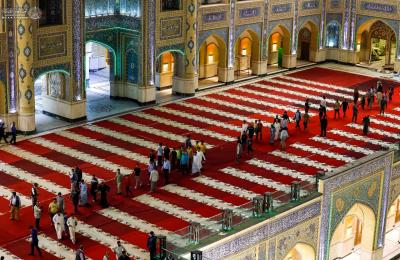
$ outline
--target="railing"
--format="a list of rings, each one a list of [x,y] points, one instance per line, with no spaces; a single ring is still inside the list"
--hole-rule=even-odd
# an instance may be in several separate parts
[[[281,191],[269,192],[255,197],[250,201],[230,209],[221,209],[220,213],[208,219],[202,223],[192,222],[189,226],[174,232],[187,243],[185,247],[177,247],[173,240],[167,237],[166,249],[170,254],[172,258],[165,259],[190,259],[190,253],[200,247],[217,241],[221,238],[220,234],[227,234],[234,233],[247,228],[255,224],[277,215],[301,204],[319,195],[318,190],[318,183],[320,178],[327,173],[321,170],[312,177],[313,172],[310,172],[310,177],[314,178],[313,181],[295,181],[290,184],[290,192],[288,193]],[[394,149],[394,161],[400,161],[400,143],[383,150],[390,150]],[[318,154],[312,154],[301,158],[318,162]],[[372,150],[376,149],[375,145],[364,144],[363,148],[369,148]],[[323,150],[328,151],[335,152],[336,145]],[[301,172],[307,172],[311,167],[305,165]],[[351,140],[342,143],[350,144]],[[205,260],[207,258],[193,258]],[[361,153],[356,151],[351,151],[354,153]]]

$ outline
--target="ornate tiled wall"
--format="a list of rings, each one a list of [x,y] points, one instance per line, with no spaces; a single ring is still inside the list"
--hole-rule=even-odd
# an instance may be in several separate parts
[[[392,172],[390,190],[389,201],[389,205],[391,205],[396,198],[400,195],[400,162],[398,162],[393,165]]]
[[[273,29],[280,25],[284,26],[290,33],[290,50],[286,53],[294,57],[292,67],[296,66],[298,33],[303,25],[309,21],[316,25],[318,32],[318,48],[313,52],[314,61],[323,61],[330,50],[325,48],[327,24],[332,21],[338,22],[340,32],[339,51],[352,53],[345,55],[331,55],[330,58],[338,56],[339,61],[357,63],[355,49],[358,30],[364,23],[380,19],[394,30],[398,39],[400,35],[400,2],[391,0],[249,0],[245,1],[233,0],[223,0],[220,4],[204,5],[198,0],[180,0],[180,10],[162,11],[162,1],[150,0],[103,0],[99,1],[87,0],[84,7],[82,1],[62,1],[65,9],[65,21],[63,25],[39,27],[34,23],[33,27],[20,29],[33,31],[33,46],[31,50],[34,58],[34,77],[53,69],[64,71],[73,78],[72,83],[82,89],[83,67],[84,45],[87,40],[97,41],[111,47],[116,57],[116,75],[118,80],[142,86],[154,86],[156,58],[164,51],[174,51],[185,55],[193,49],[196,53],[185,66],[185,70],[191,64],[195,73],[198,48],[208,36],[215,35],[221,39],[226,47],[226,70],[233,70],[235,59],[234,46],[241,33],[248,29],[258,36],[260,47],[259,63],[261,74],[268,70],[264,61],[268,59],[268,40]],[[17,83],[10,75],[16,75],[14,57],[9,55],[6,67],[0,75],[9,75],[7,84],[8,107],[12,112],[17,110],[16,94],[17,90]],[[8,42],[14,42],[18,36],[18,29],[16,34],[0,34],[0,56],[6,53],[16,53],[15,44],[2,45],[6,36]],[[6,25],[13,29],[18,26],[14,20],[9,20]],[[12,8],[14,1],[6,0],[6,6]],[[197,16],[196,21],[188,23],[188,17]],[[397,48],[397,57],[400,61],[400,48]],[[81,27],[83,21],[85,21],[85,28]],[[190,36],[196,40],[191,41]]]
[[[319,198],[305,204],[282,214],[276,217],[265,221],[235,235],[230,239],[225,239],[222,243],[217,243],[204,250],[204,255],[206,259],[222,259],[234,255],[241,254],[245,251],[248,252],[247,256],[254,255],[250,252],[257,250],[261,247],[261,255],[269,255],[269,259],[283,259],[277,257],[285,254],[295,244],[295,240],[306,240],[316,248],[319,228],[319,218],[321,207],[321,203]],[[268,245],[268,253],[263,249],[266,242]],[[256,257],[246,259],[257,259]],[[309,236],[307,240],[305,235]],[[265,259],[259,257],[258,259]]]
[[[369,206],[375,213],[377,217],[376,222],[378,226],[376,229],[376,238],[374,248],[378,248],[383,245],[384,235],[384,227],[386,219],[386,211],[388,206],[389,196],[389,186],[392,170],[392,162],[393,152],[383,152],[379,155],[374,155],[364,158],[351,168],[339,170],[331,174],[325,179],[321,181],[320,187],[323,191],[323,205],[321,217],[322,223],[329,223],[329,225],[321,226],[320,235],[318,259],[327,259],[329,252],[329,242],[337,224],[344,216],[354,203],[359,202]]]

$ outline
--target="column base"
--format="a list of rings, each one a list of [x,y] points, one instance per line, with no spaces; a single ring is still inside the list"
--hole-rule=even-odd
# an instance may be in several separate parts
[[[135,101],[141,105],[145,105],[152,104],[156,102],[156,90],[155,86],[140,86],[135,84],[124,82],[111,82],[110,95],[111,98],[120,99],[129,99]]]
[[[128,86],[130,90],[132,90],[133,93],[136,93],[135,98],[132,99],[134,99],[141,105],[147,105],[156,103],[156,90],[155,86],[141,86],[133,85],[128,83]],[[129,97],[131,97],[130,94]]]
[[[319,50],[310,50],[310,61],[315,62],[320,62],[325,61],[326,57],[326,50],[322,49],[317,49]]]
[[[173,79],[172,91],[174,94],[188,96],[193,96],[195,93],[195,91],[198,87],[198,77],[197,75],[192,78],[186,79],[188,78],[182,78],[174,76]]]
[[[218,68],[218,75],[219,81],[226,83],[233,82],[234,80],[234,69],[232,68]]]
[[[400,59],[396,59],[394,65],[394,71],[396,72],[400,72]]]
[[[283,55],[282,60],[282,67],[285,68],[294,68],[296,67],[297,55],[293,54],[295,55]]]
[[[35,113],[31,114],[18,115],[17,128],[17,130],[23,134],[31,134],[35,133],[36,129],[35,122]]]
[[[63,100],[59,100],[48,96],[42,96],[42,104],[45,109],[43,113],[51,116],[58,117],[64,121],[73,122],[79,121],[86,118],[86,100],[75,102],[71,102]]]
[[[267,74],[267,61],[251,61],[251,66],[252,74],[255,75],[263,75]]]
[[[359,62],[359,58],[356,51],[354,51],[338,49],[338,55],[336,59],[338,61],[343,63],[352,64],[356,64]]]
[[[125,95],[125,88],[123,83],[118,81],[111,81],[110,84],[110,97],[114,98],[120,97],[124,97]]]

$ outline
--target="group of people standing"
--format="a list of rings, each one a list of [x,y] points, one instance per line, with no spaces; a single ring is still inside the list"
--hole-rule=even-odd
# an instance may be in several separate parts
[[[248,124],[246,120],[243,120],[243,123],[241,128],[241,132],[240,136],[238,136],[236,144],[236,162],[239,163],[242,156],[242,152],[243,152],[247,149],[248,154],[252,154],[253,152],[253,146],[254,138],[255,136],[255,140],[262,140],[262,135],[263,125],[261,120],[255,120],[254,123],[249,123]]]
[[[6,142],[4,143],[16,144],[17,129],[16,126],[15,122],[13,122],[9,130],[9,132],[7,131],[7,127],[5,123],[6,122],[0,121],[0,144],[3,139]],[[7,139],[9,135],[11,136],[10,140],[7,140]]]
[[[56,235],[58,240],[62,240],[64,236],[68,236],[72,243],[76,244],[76,237],[75,235],[78,222],[73,213],[69,215],[65,211],[65,205],[64,198],[61,193],[58,193],[56,197],[49,203],[48,212],[51,222],[55,229]],[[34,249],[38,250],[38,255],[42,255],[39,246],[38,232],[41,228],[40,224],[43,212],[43,208],[40,204],[39,199],[38,183],[34,183],[31,189],[31,197],[33,213],[35,224],[30,226],[31,244],[31,250],[29,255],[34,255]],[[13,190],[10,200],[10,207],[11,209],[10,220],[20,220],[19,212],[22,205],[20,196]],[[77,256],[81,254],[82,247],[80,247],[77,252]],[[82,260],[86,258],[76,258]]]
[[[147,167],[148,182],[147,185],[150,186],[150,192],[155,192],[161,175],[164,180],[164,185],[170,184],[171,173],[175,171],[181,172],[182,176],[189,175],[189,171],[191,170],[191,175],[200,174],[203,167],[203,163],[206,159],[205,155],[207,150],[207,147],[204,141],[196,141],[194,145],[190,135],[188,135],[184,143],[178,148],[171,148],[167,145],[159,143],[155,150],[151,150],[149,156],[149,161]],[[132,187],[139,190],[142,186],[142,170],[139,164],[137,164],[131,173],[125,174],[121,173],[120,169],[117,170],[115,178],[117,190],[117,194],[122,195],[124,189],[126,197],[132,195]]]
[[[109,206],[108,201],[108,192],[110,191],[110,187],[105,183],[100,183],[95,175],[92,175],[92,178],[90,182],[90,189],[83,179],[83,174],[81,169],[77,166],[72,169],[70,174],[71,190],[70,196],[72,203],[74,207],[74,212],[77,213],[79,206],[84,207],[90,207],[91,203],[89,201],[89,194],[91,195],[94,203],[99,203],[101,207],[106,208]],[[97,199],[98,194],[100,194],[100,200]]]
[[[68,214],[65,210],[65,203],[64,198],[60,192],[56,197],[52,199],[48,206],[48,212],[50,220],[56,232],[57,239],[61,240],[65,237],[69,238],[73,244],[76,244],[76,232],[78,228],[79,222],[74,214]],[[31,248],[29,255],[34,255],[34,250],[36,250],[41,257],[43,255],[39,246],[39,237],[38,233],[42,228],[40,224],[43,213],[43,208],[40,204],[39,197],[38,183],[34,183],[31,189],[31,197],[35,224],[30,226]],[[87,188],[82,180],[82,172],[78,166],[72,170],[71,177],[71,194],[78,194],[77,198],[71,195],[74,208],[78,203],[82,206],[88,206]],[[94,175],[91,182],[90,193],[95,203],[97,200],[96,192],[101,192],[100,205],[104,207],[108,206],[106,195],[109,189],[102,193],[103,187],[108,187],[106,184],[99,184],[97,179]],[[20,220],[19,211],[22,205],[20,196],[14,191],[11,196],[10,201],[10,207],[11,211],[10,220]],[[126,260],[130,258],[125,248],[121,244],[119,240],[114,250],[117,260]],[[147,244],[150,252],[151,259],[155,259],[156,251],[156,244],[157,238],[153,232],[150,232]],[[75,254],[77,260],[82,260],[86,259],[83,246],[81,244]],[[109,260],[111,255],[107,251],[102,260]],[[74,200],[78,200],[77,204]]]
[[[376,88],[370,88],[361,98],[358,88],[354,89],[352,108],[352,122],[357,123],[359,109],[359,105],[364,112],[366,103],[371,110],[376,99],[380,110],[380,114],[384,114],[384,112],[387,107],[388,101],[391,101],[394,94],[394,87],[389,87],[388,91],[385,92],[381,81],[378,81]],[[254,124],[248,124],[244,120],[242,125],[241,136],[237,138],[236,155],[236,161],[240,162],[241,155],[247,143],[248,154],[253,152],[252,146],[254,133],[258,137],[259,134],[262,140],[262,125],[261,120],[257,120]],[[291,122],[287,112],[285,110],[282,116],[276,115],[273,122],[270,126],[270,135],[269,144],[273,146],[278,139],[280,141],[281,149],[285,150],[288,137],[289,139],[288,124]],[[304,106],[304,114],[302,114],[298,108],[294,115],[293,120],[296,124],[296,130],[301,128],[300,124],[303,120],[303,127],[305,131],[307,129],[310,121],[309,110],[311,106],[309,99],[306,99]],[[326,96],[322,96],[319,107],[320,137],[326,137],[328,125],[327,106]],[[340,119],[341,110],[345,119],[346,113],[350,108],[349,102],[345,99],[341,102],[337,99],[333,105],[334,115],[333,120]],[[370,116],[368,115],[363,118],[363,132],[366,136],[369,130],[370,122]]]
[[[154,192],[158,183],[160,174],[163,176],[165,185],[169,184],[171,172],[175,170],[180,171],[183,176],[188,175],[191,168],[191,175],[200,174],[203,166],[203,163],[206,159],[205,155],[207,150],[207,147],[204,141],[196,141],[194,146],[190,135],[188,135],[184,143],[178,148],[169,148],[168,145],[159,144],[155,151],[150,151],[149,160],[147,171],[149,178],[150,191]],[[136,179],[136,188],[141,187],[140,177]],[[135,169],[134,171],[136,174],[139,170]]]

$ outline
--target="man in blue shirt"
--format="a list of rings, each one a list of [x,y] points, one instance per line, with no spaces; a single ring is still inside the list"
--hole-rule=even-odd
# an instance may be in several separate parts
[[[34,248],[36,248],[38,252],[39,256],[42,256],[41,251],[39,247],[39,243],[37,230],[32,226],[30,226],[31,234],[31,253],[28,255],[34,255]]]
[[[186,150],[185,149],[182,153],[180,162],[180,166],[182,173],[182,175],[188,174],[189,168],[189,158],[188,154]]]
[[[17,131],[16,126],[14,121],[11,128],[11,135],[10,144],[16,144],[16,139]]]
[[[150,260],[154,260],[156,256],[156,250],[157,238],[152,230],[149,234],[149,236],[147,242],[147,248],[149,249],[150,253]]]

